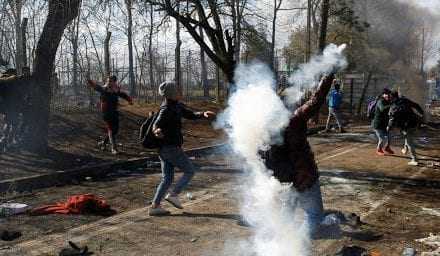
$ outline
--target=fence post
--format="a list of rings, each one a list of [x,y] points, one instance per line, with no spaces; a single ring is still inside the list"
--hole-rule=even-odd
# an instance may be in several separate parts
[[[353,99],[354,83],[354,78],[351,78],[350,83],[350,113],[353,114]]]

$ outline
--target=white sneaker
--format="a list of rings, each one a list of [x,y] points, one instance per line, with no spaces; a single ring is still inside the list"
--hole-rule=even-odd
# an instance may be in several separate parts
[[[148,212],[149,216],[163,216],[170,215],[170,211],[164,209],[159,206],[160,207],[152,208],[150,207]]]
[[[403,155],[406,155],[408,150],[407,149],[405,146],[404,149],[403,147],[401,151]]]
[[[415,160],[410,160],[412,161],[408,162],[408,165],[413,166],[418,166],[418,162]]]
[[[179,209],[183,209],[183,207],[178,197],[176,196],[171,196],[169,193],[165,198],[166,202],[167,201],[175,207]]]

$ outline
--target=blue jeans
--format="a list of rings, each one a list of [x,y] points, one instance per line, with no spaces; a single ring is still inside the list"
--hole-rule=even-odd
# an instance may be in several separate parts
[[[296,209],[296,207],[300,207],[304,210],[305,214],[305,223],[308,227],[310,235],[315,235],[324,217],[324,210],[319,180],[317,180],[314,185],[310,188],[302,192],[298,192],[298,194],[296,198],[291,204],[292,209]]]
[[[390,138],[389,134],[386,130],[378,129],[374,129],[375,132],[378,139],[377,149],[383,149],[386,147],[390,146]]]
[[[159,205],[162,200],[173,182],[174,178],[174,170],[176,166],[183,171],[183,176],[179,180],[175,186],[172,192],[174,194],[180,194],[182,190],[186,187],[191,180],[194,175],[195,171],[195,167],[194,166],[184,152],[181,147],[175,146],[162,146],[159,151],[159,158],[161,163],[162,177],[161,181],[156,191],[153,201],[154,204]]]

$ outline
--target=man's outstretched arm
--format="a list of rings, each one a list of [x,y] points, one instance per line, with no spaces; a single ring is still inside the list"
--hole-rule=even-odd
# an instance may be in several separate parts
[[[321,107],[325,102],[327,94],[331,88],[332,83],[334,79],[334,73],[332,73],[322,78],[318,87],[309,100],[297,109],[295,113],[298,117],[307,121],[312,117],[318,113]]]

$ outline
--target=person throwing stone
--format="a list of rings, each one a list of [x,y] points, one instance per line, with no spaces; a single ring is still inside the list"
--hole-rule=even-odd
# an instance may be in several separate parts
[[[168,210],[162,208],[161,204],[162,198],[178,209],[184,209],[178,196],[191,180],[195,172],[195,168],[182,149],[183,140],[182,129],[182,118],[193,120],[205,118],[207,119],[215,116],[215,113],[210,111],[200,112],[194,112],[188,109],[184,104],[180,102],[181,97],[176,84],[172,81],[163,82],[159,87],[159,94],[164,98],[160,108],[158,115],[153,125],[153,132],[155,136],[161,139],[161,146],[159,149],[159,158],[161,163],[162,179],[156,190],[151,207],[149,210],[149,216],[158,216],[171,214]],[[171,191],[167,194],[168,190],[173,183],[175,166],[183,171],[183,176],[177,182]]]

